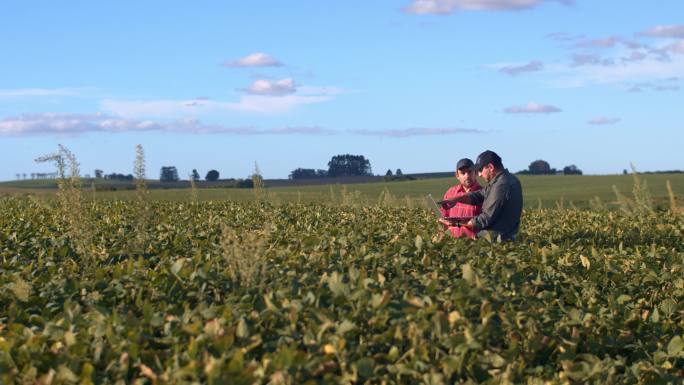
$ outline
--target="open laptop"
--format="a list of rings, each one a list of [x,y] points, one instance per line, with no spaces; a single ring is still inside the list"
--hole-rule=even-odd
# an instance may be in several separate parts
[[[459,222],[464,222],[470,220],[474,216],[456,216],[444,217],[440,208],[440,207],[434,199],[431,194],[427,194],[427,199],[430,205],[438,218],[442,218],[450,221]]]

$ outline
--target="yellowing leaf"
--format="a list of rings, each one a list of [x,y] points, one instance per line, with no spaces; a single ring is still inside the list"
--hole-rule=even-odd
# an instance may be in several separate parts
[[[16,280],[8,285],[9,288],[12,292],[20,301],[24,302],[28,301],[31,290],[31,285],[27,282],[20,278],[16,278]]]
[[[157,376],[151,368],[150,368],[144,364],[139,364],[139,369],[142,375],[154,381],[158,380],[157,379]]]
[[[582,266],[589,270],[590,267],[590,263],[589,259],[585,256],[584,255],[580,255],[580,259]]]
[[[246,321],[245,322],[244,318],[240,318],[236,330],[236,336],[240,338],[246,338],[249,336],[249,332]]]
[[[323,350],[325,354],[335,354],[336,352],[336,351],[335,347],[331,344],[327,344],[323,346]]]
[[[453,311],[449,313],[448,318],[448,322],[451,324],[453,324],[458,321],[461,317],[460,313],[457,311]]]

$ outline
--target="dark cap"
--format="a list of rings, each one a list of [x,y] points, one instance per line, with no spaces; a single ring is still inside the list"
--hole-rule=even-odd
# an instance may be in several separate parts
[[[502,162],[500,157],[494,152],[490,150],[487,150],[478,155],[475,165],[475,170],[479,172],[487,165],[491,163],[498,168],[502,167]]]
[[[471,159],[467,158],[462,158],[464,159],[460,159],[457,163],[456,169],[459,170],[463,168],[472,168],[474,164],[473,163]]]

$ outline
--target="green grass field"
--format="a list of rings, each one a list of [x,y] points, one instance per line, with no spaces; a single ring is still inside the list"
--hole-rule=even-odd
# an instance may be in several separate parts
[[[392,195],[388,198],[402,204],[409,201],[413,204],[421,202],[428,193],[440,198],[445,191],[458,181],[454,178],[440,178],[410,181],[356,184],[267,188],[263,191],[264,198],[279,202],[311,202],[322,203],[346,199],[359,203],[374,203],[387,198],[387,192]],[[588,207],[590,200],[596,197],[608,204],[617,200],[613,185],[623,194],[631,196],[634,185],[633,175],[585,176],[528,176],[522,175],[520,179],[524,189],[525,206],[529,208],[544,207],[555,207],[560,204],[567,206]],[[642,174],[638,177],[646,181],[650,191],[656,201],[663,202],[668,200],[666,182],[670,181],[674,194],[680,200],[684,198],[684,174]],[[250,189],[220,188],[197,189],[197,198],[202,201],[215,200],[224,200],[247,201],[255,199],[255,192]],[[54,193],[54,189],[45,188],[53,181],[0,182],[0,193],[11,194],[33,193],[39,195],[49,195]],[[155,189],[148,191],[152,200],[179,201],[192,199],[191,189]],[[136,192],[127,190],[98,191],[94,196],[100,199],[133,199]],[[89,183],[84,183],[86,190],[90,189]]]

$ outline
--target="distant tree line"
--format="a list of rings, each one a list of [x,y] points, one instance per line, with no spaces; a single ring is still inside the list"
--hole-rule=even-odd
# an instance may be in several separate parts
[[[318,169],[297,168],[289,174],[289,179],[308,179],[332,177],[357,176],[372,176],[372,168],[369,160],[362,155],[343,154],[343,155],[334,155],[328,163],[328,170]]]
[[[104,179],[111,180],[123,180],[127,181],[129,180],[133,180],[134,178],[132,174],[126,174],[112,173],[110,174],[104,175]]]
[[[395,171],[394,175],[391,170],[392,169],[388,169],[383,179],[386,181],[394,181],[411,180],[415,180],[416,178],[412,176],[408,175],[404,175],[401,169],[399,168]]]
[[[517,174],[530,175],[554,175],[558,174],[567,175],[583,175],[582,171],[576,165],[572,165],[566,166],[560,171],[554,168],[551,168],[550,164],[547,161],[539,159],[534,161],[529,165],[527,170],[522,170],[517,172]]]

